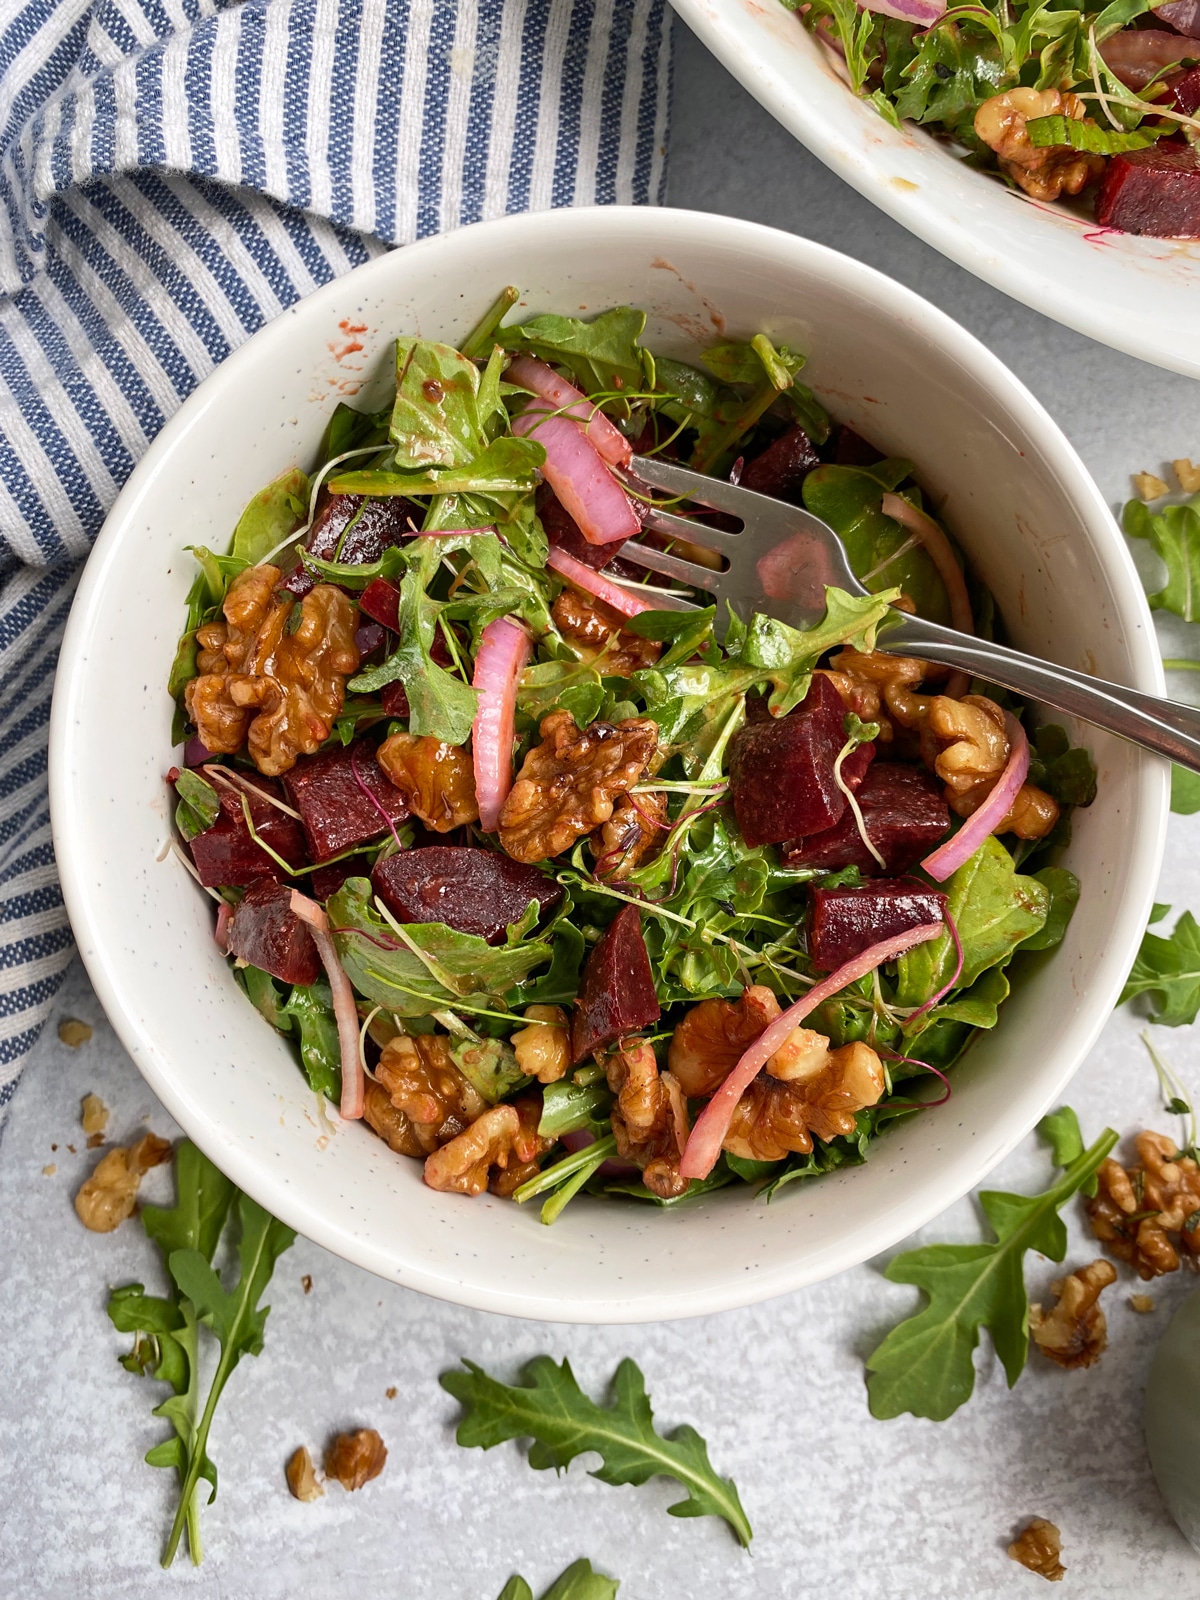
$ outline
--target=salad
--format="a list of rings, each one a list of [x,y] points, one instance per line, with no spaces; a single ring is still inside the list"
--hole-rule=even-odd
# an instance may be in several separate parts
[[[507,289],[462,346],[399,337],[394,402],[377,414],[338,405],[309,474],[295,468],[265,487],[244,511],[226,553],[196,547],[197,571],[169,686],[176,703],[176,853],[216,902],[215,935],[249,1001],[290,1041],[310,1086],[422,1169],[435,1190],[542,1199],[547,1223],[580,1191],[668,1203],[735,1181],[767,1189],[864,1160],[882,1128],[948,1097],[950,1070],[977,1031],[996,1025],[1013,957],[1060,941],[1080,888],[1052,854],[1096,789],[1092,760],[1053,725],[1026,734],[1017,705],[958,674],[876,648],[895,606],[987,634],[993,606],[923,504],[911,461],[885,457],[829,415],[799,379],[803,358],[763,337],[716,344],[690,367],[644,346],[644,313],[622,306],[587,321],[550,314],[503,326],[518,291]],[[840,531],[868,595],[828,590],[826,616],[808,631],[762,615],[720,617],[701,591],[663,588],[637,560],[651,494],[636,482],[637,454],[660,454],[811,509]],[[702,546],[674,545],[702,564]]]
[[[855,93],[869,100],[894,127],[912,121],[947,139],[966,161],[994,172],[1038,202],[1081,196],[1097,223],[1119,231],[1163,237],[1200,238],[1200,119],[1200,0],[1170,0],[1154,8],[1145,0],[1117,0],[1097,10],[1052,6],[1048,0],[980,0],[949,6],[942,0],[818,0],[782,0],[837,55]]]

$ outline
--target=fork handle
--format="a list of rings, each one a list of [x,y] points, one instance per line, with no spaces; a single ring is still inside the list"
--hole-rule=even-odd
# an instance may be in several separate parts
[[[1086,675],[906,614],[892,613],[902,620],[880,633],[880,647],[892,653],[901,651],[956,668],[1104,729],[1196,772],[1200,772],[1200,710]]]

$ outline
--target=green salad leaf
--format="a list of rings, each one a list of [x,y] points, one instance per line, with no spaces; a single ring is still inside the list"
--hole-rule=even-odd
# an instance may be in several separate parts
[[[619,1580],[611,1579],[595,1571],[587,1559],[581,1558],[566,1569],[542,1596],[540,1600],[614,1600],[620,1585]],[[524,1578],[513,1575],[498,1596],[498,1600],[534,1600],[532,1589]]]
[[[439,467],[463,467],[481,457],[487,446],[479,408],[480,374],[476,364],[449,345],[432,341],[399,338],[396,348],[397,391],[389,429],[397,469],[422,472]]]
[[[582,1392],[566,1359],[558,1365],[548,1356],[537,1356],[524,1367],[520,1384],[506,1385],[464,1358],[465,1371],[447,1371],[438,1381],[464,1407],[455,1438],[461,1446],[488,1449],[508,1440],[532,1439],[528,1460],[533,1469],[564,1469],[581,1453],[597,1451],[604,1463],[590,1474],[608,1485],[642,1484],[658,1474],[672,1477],[686,1490],[685,1497],[668,1508],[670,1515],[685,1517],[712,1515],[724,1518],[742,1545],[749,1545],[753,1533],[732,1480],[719,1477],[709,1462],[706,1444],[694,1428],[684,1424],[665,1436],[656,1431],[642,1373],[632,1359],[623,1359],[614,1374],[612,1405],[599,1405]]]
[[[1090,153],[1108,156],[1149,147],[1174,130],[1167,127],[1120,130],[1105,128],[1089,121],[1053,115],[1028,120],[1025,130],[1033,147],[1064,146]]]
[[[1158,1025],[1177,1026],[1192,1024],[1200,1011],[1200,926],[1190,911],[1184,911],[1167,937],[1146,932],[1118,1004],[1146,995],[1149,1004],[1149,1020]],[[1163,915],[1170,907],[1160,909]]]
[[[1176,765],[1172,765],[1170,809],[1176,814],[1191,815],[1200,810],[1200,774]]]
[[[1167,580],[1161,589],[1147,596],[1151,608],[1170,610],[1187,621],[1200,620],[1200,494],[1183,503],[1168,505],[1155,514],[1140,500],[1131,500],[1125,506],[1123,516],[1124,531],[1131,537],[1148,541],[1166,566]]]
[[[179,800],[175,813],[175,823],[185,841],[189,842],[198,835],[214,825],[220,813],[220,801],[215,787],[193,770],[185,768],[179,771],[174,783]]]
[[[324,980],[319,980],[310,986],[294,985],[288,999],[278,1012],[284,1026],[294,1023],[298,1034],[301,1062],[310,1088],[337,1104],[340,1099],[342,1083],[340,1047],[330,985]]]
[[[567,369],[577,386],[588,395],[635,393],[647,386],[646,354],[639,342],[646,322],[646,312],[630,307],[615,307],[587,321],[551,314],[538,315],[516,326],[503,329],[497,336],[511,353],[531,353],[542,360]]]
[[[308,476],[296,467],[286,472],[253,497],[243,512],[234,532],[230,555],[247,566],[259,565],[308,519],[310,487]]]

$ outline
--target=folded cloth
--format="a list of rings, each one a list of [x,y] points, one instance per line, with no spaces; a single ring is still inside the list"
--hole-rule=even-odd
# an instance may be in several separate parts
[[[651,203],[661,198],[669,92],[670,14],[662,0],[247,0],[220,7],[206,0],[14,0],[0,26],[0,1119],[73,952],[51,849],[46,784],[46,734],[57,651],[81,563],[120,487],[160,427],[224,357],[298,297],[388,247],[504,212],[586,203]]]

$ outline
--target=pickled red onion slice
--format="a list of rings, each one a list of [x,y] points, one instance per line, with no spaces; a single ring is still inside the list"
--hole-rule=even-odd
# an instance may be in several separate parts
[[[338,959],[330,932],[328,918],[320,905],[293,889],[291,893],[291,910],[309,927],[330,983],[339,1040],[342,1082],[339,1112],[343,1120],[356,1120],[363,1116],[365,1093],[365,1076],[359,1054],[359,1022],[353,988]]]
[[[956,869],[969,859],[1006,816],[1028,773],[1030,758],[1028,741],[1022,726],[1009,712],[1004,711],[1005,730],[1011,745],[1008,760],[989,796],[955,834],[921,862],[921,867],[939,882],[945,881]]]
[[[516,698],[520,675],[531,654],[531,641],[523,628],[506,618],[497,618],[484,628],[474,667],[473,686],[478,692],[478,706],[472,728],[472,752],[480,825],[486,832],[494,832],[499,824],[500,811],[512,785]]]
[[[583,426],[588,438],[602,458],[614,466],[623,467],[628,465],[632,457],[632,446],[603,412],[579,390],[556,372],[547,364],[532,356],[519,356],[512,361],[504,374],[509,381],[529,390],[566,416]]]
[[[644,611],[655,609],[653,599],[643,599],[635,592],[605,577],[560,549],[552,547],[547,556],[546,565],[557,572],[573,586],[594,596],[624,616],[632,617]]]
[[[555,413],[553,408],[541,399],[532,400],[512,421],[513,433],[532,438],[544,447],[547,456],[541,470],[559,500],[589,543],[600,545],[628,539],[640,531],[640,520],[626,492],[579,424]]]

